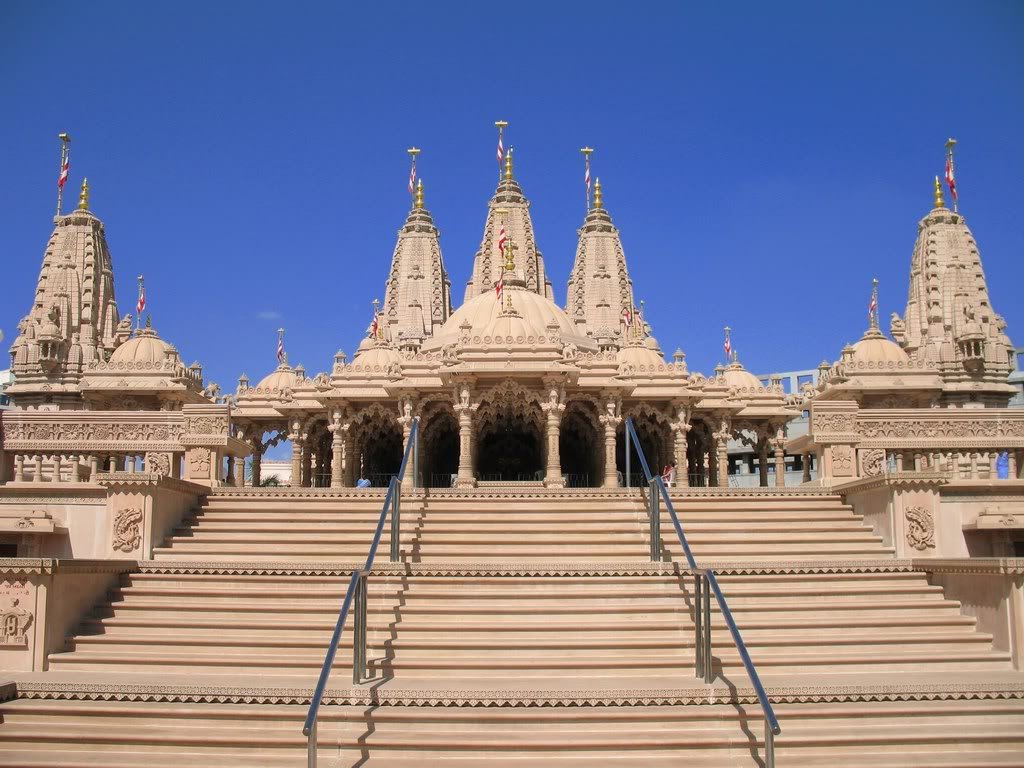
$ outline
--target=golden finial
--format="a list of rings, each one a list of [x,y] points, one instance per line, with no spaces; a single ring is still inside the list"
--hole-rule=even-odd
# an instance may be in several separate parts
[[[89,187],[87,178],[83,178],[79,200],[78,210],[88,210],[89,202]]]
[[[944,199],[941,184],[938,176],[936,175],[934,180],[935,200],[935,209],[944,209],[945,207]]]
[[[602,186],[599,178],[595,179],[594,194],[594,201],[593,206],[595,209],[599,209],[603,208]]]
[[[513,179],[513,161],[512,157],[513,149],[510,145],[505,157],[505,164],[504,179],[509,180]]]
[[[417,182],[414,207],[417,209],[424,209],[424,190],[422,177]]]

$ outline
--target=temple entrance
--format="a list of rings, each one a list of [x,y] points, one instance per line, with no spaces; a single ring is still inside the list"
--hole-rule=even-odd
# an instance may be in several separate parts
[[[443,488],[452,487],[458,468],[460,453],[459,429],[457,419],[449,406],[430,413],[425,413],[421,421],[422,431],[420,454],[422,484],[427,487]]]
[[[546,452],[544,420],[537,393],[526,389],[513,382],[503,382],[490,391],[477,412],[478,428],[475,441],[475,467],[478,480],[486,482],[512,482],[543,481],[545,473]]]
[[[671,431],[666,418],[649,410],[645,410],[626,414],[632,418],[642,448],[652,474],[660,475],[666,465],[673,460],[673,451]],[[625,432],[624,424],[619,426],[616,437],[616,467],[624,485],[626,480],[625,451]],[[646,485],[646,479],[635,448],[631,454],[630,486]]]
[[[559,449],[561,469],[567,487],[597,487],[603,484],[603,436],[598,427],[597,412],[595,407],[591,402],[577,400],[569,402],[561,422]]]
[[[402,429],[393,415],[375,407],[371,407],[357,416],[355,421],[358,425],[355,442],[357,460],[353,467],[355,474],[354,480],[367,479],[372,487],[387,487],[392,477],[397,475],[401,464],[404,446]]]

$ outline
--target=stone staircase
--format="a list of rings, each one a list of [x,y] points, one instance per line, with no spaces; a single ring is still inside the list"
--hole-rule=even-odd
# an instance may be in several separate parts
[[[716,682],[707,687],[693,675],[693,586],[666,513],[662,522],[664,563],[649,563],[645,509],[634,491],[489,491],[418,494],[402,500],[402,562],[387,563],[387,527],[369,585],[366,682],[351,684],[352,624],[344,632],[318,733],[320,766],[456,765],[761,766],[764,729],[758,704],[716,605],[712,617]],[[126,576],[49,661],[49,672],[17,680],[17,696],[0,704],[0,766],[305,765],[301,723],[350,575],[364,558],[382,502],[382,494],[224,491],[212,494],[154,557]],[[1024,766],[1024,680],[955,602],[894,556],[840,498],[822,492],[678,493],[676,506],[698,561],[712,565],[784,727],[776,742],[777,765]]]

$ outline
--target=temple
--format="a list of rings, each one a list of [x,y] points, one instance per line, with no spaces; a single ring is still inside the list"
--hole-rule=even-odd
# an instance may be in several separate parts
[[[1024,757],[1024,409],[1010,408],[1013,346],[992,304],[977,244],[961,212],[947,208],[939,180],[912,247],[906,308],[882,330],[875,283],[865,331],[797,393],[751,374],[727,342],[728,360],[707,374],[689,370],[679,338],[663,349],[635,296],[623,234],[613,221],[615,189],[589,183],[564,305],[558,304],[530,213],[528,156],[499,146],[499,173],[461,304],[456,306],[425,182],[417,179],[371,324],[351,359],[339,350],[316,374],[290,364],[281,344],[276,367],[224,394],[143,318],[118,314],[112,256],[84,180],[77,209],[55,217],[34,296],[11,347],[13,409],[0,411],[0,758],[0,765],[62,765],[72,745],[100,765],[286,765],[330,757],[331,765],[466,764],[596,765],[612,749],[623,767],[697,758],[705,765],[787,764],[1012,765]],[[756,459],[756,485],[740,487],[729,446],[740,444]],[[263,476],[269,448],[290,445],[289,482]],[[115,726],[135,718],[165,718],[149,737]],[[321,704],[322,731],[299,732],[311,701]],[[332,687],[312,691],[326,651],[328,673],[336,649]],[[807,420],[806,433],[789,434],[796,419]],[[220,723],[193,733],[181,723]]]

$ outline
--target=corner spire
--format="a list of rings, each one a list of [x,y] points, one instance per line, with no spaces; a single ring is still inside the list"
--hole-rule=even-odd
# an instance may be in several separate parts
[[[513,173],[513,161],[512,157],[513,151],[513,147],[510,146],[506,155],[505,156],[505,166],[503,179],[507,180],[511,180],[514,178]]]
[[[87,178],[83,178],[79,200],[78,209],[84,211],[89,209],[89,196],[90,192]]]
[[[596,209],[603,209],[603,199],[601,182],[598,177],[595,182],[593,208]]]
[[[414,206],[415,209],[420,210],[424,209],[424,187],[422,178],[420,178],[417,183]]]
[[[938,176],[936,174],[934,181],[934,209],[945,209],[945,204],[941,184]]]

